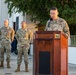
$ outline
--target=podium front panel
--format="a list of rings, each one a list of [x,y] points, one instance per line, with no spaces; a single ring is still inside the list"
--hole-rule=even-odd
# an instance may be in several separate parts
[[[54,32],[46,31],[48,32],[44,31],[40,31],[42,32],[36,32],[34,38],[35,36],[34,41],[34,48],[33,46],[34,50],[33,61],[34,61],[33,65],[35,66],[33,66],[34,72],[33,70],[33,75],[68,75],[67,71],[68,73],[68,67],[67,69],[68,65],[67,61],[68,63],[67,59],[68,61],[67,56],[68,58],[67,53],[68,55],[67,50],[67,39],[61,32],[57,31],[58,32]],[[62,42],[65,41],[64,43]],[[65,51],[64,49],[65,47]],[[64,50],[64,54],[63,52]],[[64,63],[64,67],[63,65]]]

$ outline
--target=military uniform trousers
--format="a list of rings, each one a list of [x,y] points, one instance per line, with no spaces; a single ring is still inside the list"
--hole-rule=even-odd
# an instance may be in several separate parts
[[[28,51],[29,47],[18,45],[17,46],[18,51],[17,64],[20,65],[21,65],[22,60],[22,56],[24,53],[24,63],[27,64],[28,64]]]
[[[1,44],[0,49],[0,61],[4,61],[4,53],[6,49],[6,61],[9,62],[10,62],[10,58],[11,46],[11,42],[9,40],[3,39],[0,41],[0,46]]]

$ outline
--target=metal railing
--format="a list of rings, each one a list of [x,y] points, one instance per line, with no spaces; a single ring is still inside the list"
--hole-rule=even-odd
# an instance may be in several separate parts
[[[76,46],[76,35],[71,35],[70,37],[71,41],[71,45],[69,46]]]

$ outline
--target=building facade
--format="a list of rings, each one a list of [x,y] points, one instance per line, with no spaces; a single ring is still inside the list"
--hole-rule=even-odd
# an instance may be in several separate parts
[[[21,22],[24,21],[27,23],[27,28],[31,30],[33,32],[36,30],[38,29],[35,29],[35,25],[36,27],[35,23],[34,23],[30,21],[30,17],[29,16],[25,14],[25,16],[23,16],[23,13],[17,13],[13,12],[11,17],[7,17],[9,18],[9,26],[13,28],[15,31],[21,28]]]
[[[27,15],[26,17],[26,13],[24,17],[22,13],[17,13],[13,12],[11,17],[9,17],[8,11],[7,4],[5,4],[5,0],[0,0],[0,29],[4,24],[4,20],[7,19],[9,20],[9,26],[15,29],[16,30],[20,28],[21,28],[21,23],[22,21],[26,21],[27,25],[27,28],[32,29],[30,30],[35,31],[35,24],[32,22],[31,22],[29,17]]]
[[[8,11],[7,4],[5,4],[5,0],[0,0],[0,29],[3,25],[4,20],[8,18]]]

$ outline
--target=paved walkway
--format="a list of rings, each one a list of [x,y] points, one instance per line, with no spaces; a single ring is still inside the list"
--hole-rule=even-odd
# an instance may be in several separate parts
[[[32,56],[29,56],[29,72],[27,73],[28,72],[24,72],[25,68],[24,61],[22,63],[21,68],[21,72],[16,73],[15,70],[17,66],[16,62],[17,64],[17,60],[15,59],[17,59],[17,55],[13,54],[11,54],[11,68],[9,69],[7,69],[6,64],[6,60],[4,63],[4,68],[0,68],[0,75],[34,75],[32,74],[33,68],[32,70],[33,66],[32,68],[33,64]],[[69,75],[76,75],[76,65],[70,64],[69,65]],[[6,56],[5,55],[5,57],[6,57]]]
[[[69,64],[69,75],[76,75],[76,65],[72,64]]]

